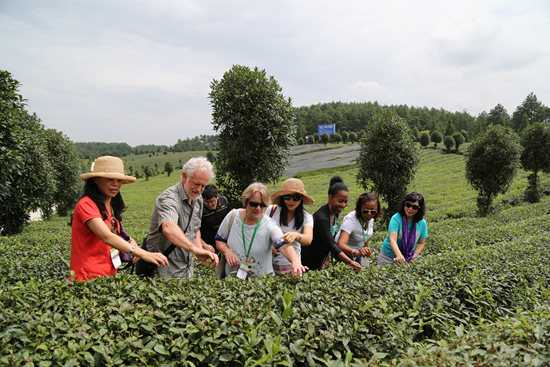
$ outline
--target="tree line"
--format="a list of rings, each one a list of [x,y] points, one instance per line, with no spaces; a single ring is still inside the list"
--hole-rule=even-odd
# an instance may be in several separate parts
[[[120,157],[124,157],[134,153],[135,155],[146,154],[192,151],[211,150],[216,150],[217,146],[217,135],[200,135],[192,138],[180,139],[173,146],[148,144],[132,147],[126,143],[83,142],[79,142],[75,143],[76,148],[79,156],[84,159],[94,159],[101,156],[108,155]]]
[[[544,122],[550,122],[550,108],[544,105],[539,101],[534,93],[530,93],[511,115],[502,105],[498,104],[488,112],[484,111],[475,116],[465,110],[453,112],[440,108],[417,107],[404,105],[381,105],[377,102],[333,102],[297,107],[295,120],[298,140],[302,137],[304,143],[313,141],[317,132],[317,125],[324,124],[335,124],[336,131],[341,137],[343,133],[360,132],[373,120],[374,116],[381,114],[386,109],[392,110],[407,123],[415,140],[419,140],[422,132],[444,132],[450,124],[455,131],[459,132],[469,141],[492,125],[499,125],[509,127],[519,133],[529,124],[539,121]]]

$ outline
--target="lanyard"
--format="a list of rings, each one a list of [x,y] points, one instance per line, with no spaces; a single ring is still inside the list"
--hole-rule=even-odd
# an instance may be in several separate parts
[[[112,204],[111,205],[111,215],[110,222],[111,228],[111,232],[114,234],[116,230],[116,218],[114,216]],[[115,222],[115,227],[113,227],[113,219]]]
[[[362,218],[360,218],[361,228],[362,228],[363,242],[364,243],[366,242],[365,237],[364,227],[363,225]],[[371,221],[367,222],[370,223],[370,222]]]
[[[255,236],[257,230],[261,220],[261,217],[256,224],[254,232],[249,246],[248,251],[246,248],[245,237],[244,233],[245,217],[246,214],[244,212],[243,217],[242,234],[243,244],[247,259],[249,256],[249,255]]]

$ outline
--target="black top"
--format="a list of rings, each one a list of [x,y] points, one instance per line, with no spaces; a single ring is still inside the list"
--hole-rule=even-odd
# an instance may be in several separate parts
[[[313,233],[313,237],[311,245],[307,246],[301,246],[301,259],[302,265],[306,266],[311,270],[316,270],[320,268],[329,252],[330,251],[336,256],[340,254],[342,251],[338,246],[331,232],[330,214],[328,202],[327,204],[321,207],[313,216],[314,220]],[[338,213],[334,215],[338,218]]]
[[[202,239],[208,244],[216,248],[215,241],[215,236],[222,222],[225,217],[232,209],[228,203],[227,197],[220,195],[215,209],[211,210],[204,205],[201,225],[200,230]]]

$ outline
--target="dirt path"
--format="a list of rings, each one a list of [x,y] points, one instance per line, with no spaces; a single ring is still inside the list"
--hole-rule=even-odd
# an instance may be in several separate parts
[[[312,150],[321,149],[325,147],[322,145],[307,145],[295,147],[291,149],[292,159],[290,164],[283,174],[288,177],[293,177],[298,173],[312,171],[323,168],[334,168],[346,165],[354,164],[359,153],[360,146],[357,144],[319,152],[316,152],[294,155],[298,153],[303,153]]]

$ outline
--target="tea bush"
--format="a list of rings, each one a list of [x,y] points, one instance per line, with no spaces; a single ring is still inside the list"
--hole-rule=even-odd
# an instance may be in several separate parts
[[[519,197],[526,184],[526,173],[517,177],[507,194],[498,196],[494,204],[498,211],[485,217],[477,216],[475,193],[465,184],[463,157],[428,149],[423,151],[422,166],[417,180],[411,188],[425,195],[428,207],[426,216],[430,236],[420,259],[405,266],[370,267],[357,275],[342,265],[333,266],[327,271],[309,272],[301,279],[270,277],[243,282],[237,279],[219,280],[202,264],[197,266],[195,276],[190,280],[144,279],[121,272],[118,276],[82,283],[69,284],[70,232],[66,217],[32,223],[22,235],[0,238],[0,365],[73,366],[198,366],[309,365],[330,366],[499,365],[542,365],[550,363],[549,326],[550,253],[547,249],[550,229],[550,198],[545,195],[537,205],[519,201],[513,206],[508,202],[512,196]],[[177,174],[169,177],[156,177],[123,187],[123,195],[130,208],[124,215],[124,228],[138,239],[146,234],[155,197],[164,189],[180,179]],[[326,202],[326,192],[331,173],[302,177],[308,192],[318,201],[307,210],[313,212]],[[341,172],[350,189],[350,202],[363,191],[353,184],[356,167]],[[387,233],[383,225],[377,223],[371,245],[376,256]],[[544,188],[550,185],[548,176],[541,176]],[[280,184],[269,186],[270,191],[277,189]]]

